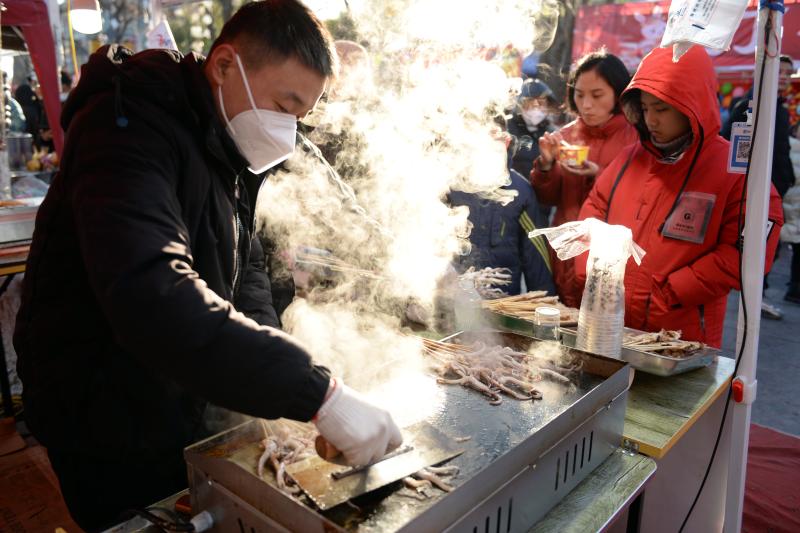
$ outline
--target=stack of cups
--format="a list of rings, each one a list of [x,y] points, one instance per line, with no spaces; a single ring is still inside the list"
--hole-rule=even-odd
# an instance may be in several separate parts
[[[576,349],[617,358],[620,356],[624,324],[624,274],[627,257],[618,257],[610,259],[606,257],[599,257],[591,250],[587,265],[587,279],[579,314]]]
[[[534,337],[544,340],[551,340],[558,341],[560,337],[559,331],[560,319],[560,310],[552,307],[539,307],[535,309],[534,320],[534,327],[533,331]]]

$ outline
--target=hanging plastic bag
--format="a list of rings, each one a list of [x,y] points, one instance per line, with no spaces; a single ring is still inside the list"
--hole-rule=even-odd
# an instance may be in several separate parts
[[[677,62],[684,53],[694,44],[700,45],[726,52],[730,47],[734,35],[739,26],[748,4],[748,0],[673,0],[670,7],[666,29],[662,38],[661,47],[667,47],[673,44],[673,60]]]
[[[576,349],[618,358],[621,350],[624,322],[624,275],[628,258],[632,256],[639,265],[646,252],[633,241],[631,230],[625,226],[611,225],[593,218],[580,221],[569,222],[555,228],[536,230],[530,233],[529,237],[544,235],[561,260],[570,259],[588,250],[587,277],[579,313]]]

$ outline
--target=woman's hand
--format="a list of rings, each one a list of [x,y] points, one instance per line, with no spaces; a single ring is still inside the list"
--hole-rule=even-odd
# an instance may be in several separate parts
[[[594,162],[587,159],[581,167],[577,167],[568,165],[562,163],[563,167],[568,170],[572,173],[580,176],[589,177],[595,177],[599,172],[599,166]]]
[[[538,142],[540,151],[539,158],[539,165],[542,171],[549,171],[556,159],[560,145],[562,141],[562,135],[558,132],[551,133],[547,132],[540,137]]]

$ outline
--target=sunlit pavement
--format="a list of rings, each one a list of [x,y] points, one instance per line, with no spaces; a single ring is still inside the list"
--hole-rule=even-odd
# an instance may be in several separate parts
[[[757,374],[758,384],[757,399],[753,406],[752,421],[787,433],[800,436],[800,401],[798,381],[800,381],[800,305],[787,302],[783,300],[789,278],[791,250],[783,244],[780,255],[769,276],[769,288],[766,293],[767,301],[783,310],[783,319],[778,321],[761,318]],[[723,354],[732,358],[735,350],[739,292],[730,294],[728,303],[723,341]]]

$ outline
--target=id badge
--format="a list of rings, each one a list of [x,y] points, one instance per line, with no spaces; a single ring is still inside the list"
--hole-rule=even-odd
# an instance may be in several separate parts
[[[744,122],[736,122],[732,124],[732,130],[729,147],[728,168],[729,172],[745,174],[747,169],[752,139],[753,127]]]
[[[662,232],[662,236],[699,244],[704,242],[707,227],[711,217],[716,198],[714,194],[699,192],[683,192],[676,208],[666,221]]]

